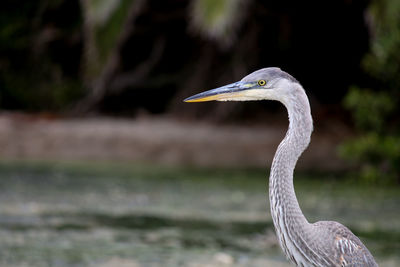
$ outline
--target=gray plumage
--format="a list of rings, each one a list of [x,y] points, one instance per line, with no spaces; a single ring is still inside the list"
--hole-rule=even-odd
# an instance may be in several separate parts
[[[282,102],[287,109],[289,118],[289,127],[285,137],[278,146],[271,167],[269,185],[269,193],[271,213],[279,243],[287,258],[297,266],[326,266],[373,267],[378,266],[371,254],[361,241],[347,228],[338,222],[328,221],[321,221],[314,223],[309,223],[301,211],[296,196],[293,183],[293,174],[297,160],[309,144],[313,125],[309,101],[303,88],[297,80],[287,73],[282,71],[278,68],[265,68],[254,72],[245,77],[241,81],[225,86],[198,94],[185,100],[189,102],[194,102],[215,100],[224,101],[228,100],[235,101],[268,99]]]

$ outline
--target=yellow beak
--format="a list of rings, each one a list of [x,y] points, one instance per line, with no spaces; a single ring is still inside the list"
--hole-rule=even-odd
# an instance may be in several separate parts
[[[242,96],[243,92],[244,91],[252,88],[254,84],[246,83],[240,81],[230,84],[214,89],[209,90],[192,96],[183,100],[186,102],[199,102],[212,101],[216,100],[217,101],[221,101],[226,99],[230,99]]]

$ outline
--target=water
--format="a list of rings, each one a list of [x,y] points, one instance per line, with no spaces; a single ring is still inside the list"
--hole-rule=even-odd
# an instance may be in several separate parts
[[[61,164],[39,163],[15,163],[5,162],[0,164],[0,266],[122,266],[289,266],[278,247],[273,229],[267,201],[267,178],[264,170],[206,170],[125,165],[65,163]],[[400,189],[383,187],[365,187],[335,179],[314,178],[300,173],[296,180],[297,196],[306,215],[311,221],[322,219],[339,221],[350,227],[366,244],[382,266],[400,266],[400,260]]]

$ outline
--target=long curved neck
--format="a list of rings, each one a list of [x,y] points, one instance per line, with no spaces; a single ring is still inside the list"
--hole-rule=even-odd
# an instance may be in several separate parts
[[[307,242],[307,234],[310,230],[310,225],[304,216],[299,206],[295,193],[293,182],[293,173],[297,160],[308,145],[313,127],[311,113],[309,103],[306,94],[299,84],[293,84],[293,86],[298,86],[295,95],[288,99],[281,101],[287,107],[289,118],[289,128],[285,137],[280,144],[274,157],[270,173],[269,190],[271,213],[280,244],[289,259],[295,262],[297,257],[292,252],[298,250],[296,248]]]

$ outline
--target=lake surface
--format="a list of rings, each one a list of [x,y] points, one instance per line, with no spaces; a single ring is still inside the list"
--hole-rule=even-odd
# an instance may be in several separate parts
[[[278,246],[270,217],[267,190],[267,174],[265,170],[243,170],[176,168],[151,166],[81,163],[41,163],[1,162],[0,167],[0,266],[118,266],[123,267],[156,266],[289,266]],[[310,221],[325,220],[336,220],[348,226],[361,238],[382,266],[400,266],[400,188],[385,186],[366,187],[347,180],[340,179],[340,174],[296,174],[295,185],[298,199],[306,216]]]

